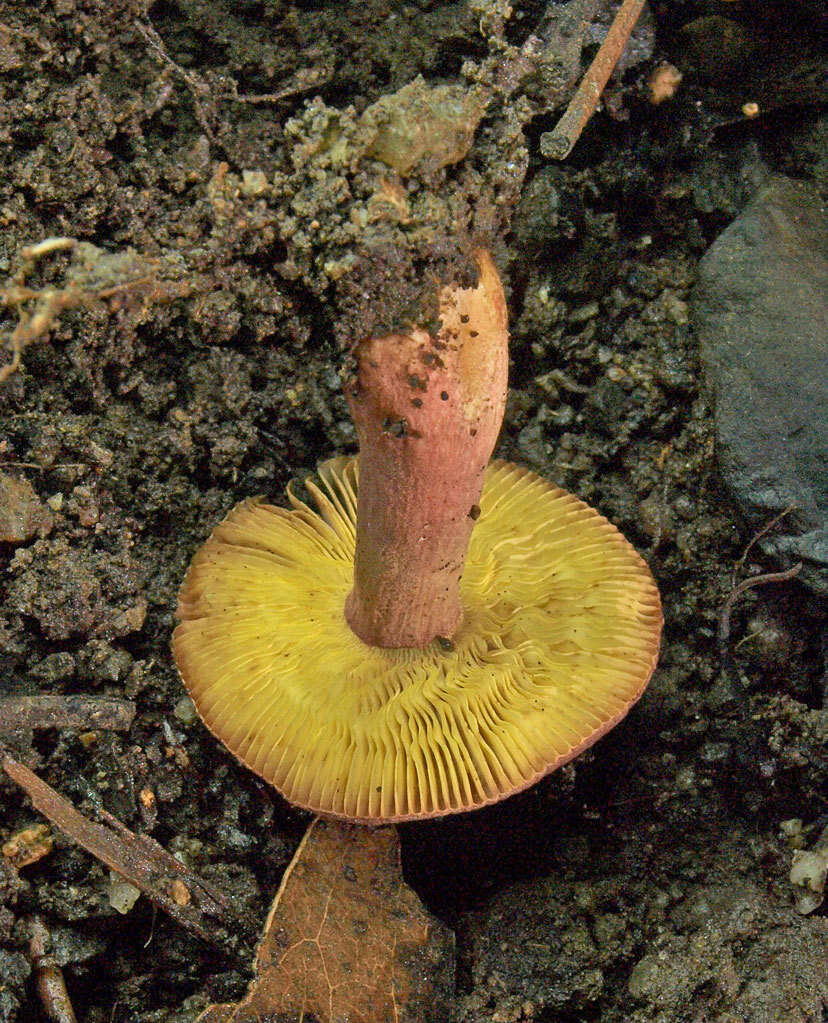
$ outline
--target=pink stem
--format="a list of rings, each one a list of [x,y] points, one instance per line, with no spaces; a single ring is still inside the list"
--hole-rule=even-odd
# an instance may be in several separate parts
[[[345,615],[353,631],[367,644],[384,647],[422,647],[436,638],[451,638],[464,617],[458,590],[471,534],[477,516],[485,471],[500,429],[507,391],[508,353],[507,311],[501,283],[488,251],[475,252],[480,275],[477,288],[443,287],[440,296],[441,329],[435,338],[422,329],[363,342],[357,349],[358,377],[345,389],[361,448],[354,586],[345,604]]]

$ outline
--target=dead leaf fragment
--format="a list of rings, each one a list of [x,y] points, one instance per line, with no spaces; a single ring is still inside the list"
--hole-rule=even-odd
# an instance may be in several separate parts
[[[317,818],[310,826],[286,872],[269,915],[256,960],[257,975],[246,998],[237,1005],[211,1005],[199,1018],[199,1023],[257,1023],[262,1020],[297,1021],[314,1016],[324,1023],[422,1023],[449,1019],[453,985],[453,934],[440,922],[431,916],[402,878],[398,833],[392,826],[374,829]]]

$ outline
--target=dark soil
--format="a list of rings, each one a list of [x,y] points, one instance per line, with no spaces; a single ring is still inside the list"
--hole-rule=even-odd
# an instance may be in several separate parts
[[[86,0],[0,3],[0,272],[35,290],[75,287],[74,295],[0,388],[0,478],[29,482],[0,489],[11,523],[0,541],[0,695],[51,693],[128,697],[138,706],[130,732],[47,728],[14,752],[90,816],[98,802],[132,829],[149,833],[262,921],[307,819],[240,766],[198,723],[169,655],[178,587],[196,547],[237,500],[260,493],[280,502],[287,482],[355,444],[340,385],[349,340],[433,313],[425,299],[437,280],[468,272],[469,247],[490,244],[509,288],[512,329],[511,392],[498,455],[526,464],[597,507],[644,553],[661,587],[666,623],[661,663],[641,704],[596,748],[528,793],[475,815],[402,829],[406,878],[458,935],[458,1017],[465,1021],[820,1023],[828,1005],[826,907],[800,913],[789,877],[793,848],[816,843],[827,813],[821,609],[796,581],[752,589],[734,606],[726,657],[716,640],[721,614],[751,532],[724,494],[688,307],[698,258],[772,171],[809,180],[828,191],[824,75],[819,63],[820,3],[652,2],[636,34],[631,58],[567,162],[544,161],[541,144],[595,47],[572,44],[572,28],[586,15],[599,26],[612,4],[515,2],[509,20],[495,0],[331,3]],[[114,884],[107,870],[56,832],[51,853],[16,872],[0,857],[0,1022],[39,1018],[26,950],[26,919],[45,920],[80,1023],[191,1021],[208,1002],[237,1000],[247,987],[250,948],[231,958],[185,932],[141,897],[123,916],[109,904]],[[421,76],[431,85],[491,91],[485,115],[462,115],[473,137],[463,158],[442,166],[437,145],[404,177],[371,155],[370,106]],[[0,843],[42,820],[10,781],[0,780]],[[662,59],[685,72],[676,97],[657,107],[648,101],[647,77]],[[24,263],[21,250],[53,236],[85,243]],[[527,71],[517,57],[534,32],[547,50]],[[10,338],[18,310],[7,308],[2,337]],[[744,571],[775,569],[750,553]]]

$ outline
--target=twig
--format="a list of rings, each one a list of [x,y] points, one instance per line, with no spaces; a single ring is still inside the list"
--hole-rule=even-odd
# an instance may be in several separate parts
[[[788,570],[758,575],[744,580],[733,588],[723,606],[719,621],[718,632],[718,645],[721,657],[725,658],[730,632],[730,618],[732,609],[736,601],[744,592],[755,587],[777,582],[783,582],[795,577],[803,567],[801,561]]]
[[[40,919],[34,916],[29,922],[30,934],[28,951],[34,973],[35,987],[47,1019],[52,1023],[76,1023],[76,1018],[60,966],[54,956],[49,953],[51,942],[51,935]]]
[[[72,469],[83,469],[88,467],[89,463],[55,463],[51,465],[46,465],[35,462],[7,461],[0,461],[0,468],[28,469],[37,470],[41,472]]]
[[[10,282],[10,287],[0,292],[0,305],[15,308],[18,316],[18,323],[7,341],[12,352],[11,362],[0,368],[0,384],[19,368],[22,351],[26,346],[49,330],[57,317],[64,308],[72,308],[81,302],[74,290],[45,289],[37,292],[25,286],[25,279],[34,269],[38,260],[54,252],[73,250],[77,244],[77,239],[66,237],[50,237],[22,249],[20,266]],[[29,314],[23,310],[23,302],[38,300],[34,314]]]
[[[729,657],[728,644],[730,636],[730,619],[733,606],[739,597],[748,590],[765,584],[789,580],[797,575],[802,568],[802,563],[798,563],[788,570],[757,575],[739,582],[739,577],[750,553],[756,543],[764,537],[786,516],[795,509],[796,505],[792,503],[766,523],[748,542],[742,554],[735,564],[732,573],[731,590],[721,610],[717,633],[717,640],[719,655],[723,665],[727,664]]]
[[[70,237],[61,237],[51,236],[38,242],[23,248],[21,253],[22,263],[16,279],[18,283],[22,284],[27,274],[33,270],[37,261],[43,257],[57,251],[71,251],[77,244],[77,240]]]
[[[215,134],[212,128],[205,105],[205,100],[209,101],[210,114],[215,115],[214,106],[208,85],[204,82],[194,73],[182,67],[168,54],[161,38],[158,33],[152,25],[136,22],[135,27],[162,62],[166,63],[184,82],[191,95],[196,118],[209,143],[215,144]]]
[[[567,109],[552,131],[542,137],[542,153],[552,159],[563,160],[568,156],[595,110],[603,90],[619,59],[644,6],[644,0],[624,0],[619,9],[605,39],[580,84]]]
[[[78,728],[88,730],[102,729],[116,731],[125,731],[130,728],[135,716],[135,704],[127,699],[55,694],[51,695],[0,697],[0,739],[10,742],[19,747],[30,744],[32,731],[46,728]]]
[[[255,936],[249,923],[225,895],[211,886],[147,835],[137,835],[105,811],[100,812],[106,824],[92,822],[35,774],[8,754],[4,754],[1,761],[4,772],[28,794],[34,806],[71,839],[145,894],[150,900],[187,930],[245,963],[249,960],[246,944],[254,942]]]
[[[739,576],[747,560],[749,553],[756,543],[767,535],[779,522],[796,508],[796,504],[792,503],[774,517],[758,532],[753,536],[746,546],[741,556],[734,566],[732,577],[732,586],[736,587]]]
[[[46,289],[39,293],[33,292],[29,289],[14,288],[0,294],[2,304],[17,307],[19,321],[8,340],[12,355],[10,362],[0,368],[0,384],[19,369],[23,349],[34,341],[43,336],[50,330],[62,311],[75,308],[85,300],[86,296],[71,285],[64,290]],[[22,303],[34,299],[39,300],[32,315],[23,312]]]
[[[0,348],[7,347],[11,350],[11,360],[0,368],[0,385],[20,367],[22,354],[26,347],[36,341],[47,336],[64,312],[85,306],[152,285],[156,285],[156,290],[151,292],[146,301],[152,301],[167,296],[163,290],[158,291],[153,266],[149,263],[151,272],[124,279],[116,279],[106,287],[87,290],[80,284],[70,279],[61,287],[52,286],[41,289],[34,289],[26,285],[26,278],[34,269],[38,260],[54,252],[72,251],[80,246],[76,239],[63,237],[51,237],[22,249],[20,266],[4,288],[0,288],[0,309],[10,309],[17,315],[17,324],[8,336],[0,332]],[[88,277],[88,266],[74,269],[81,272],[81,281]],[[149,261],[139,259],[139,265],[143,268]]]
[[[332,75],[330,68],[324,67],[308,68],[302,69],[280,88],[275,92],[259,94],[247,94],[238,92],[238,84],[232,77],[228,81],[230,99],[241,103],[256,104],[277,103],[300,94],[319,87],[329,81]]]
[[[184,83],[190,93],[196,118],[209,143],[218,146],[227,155],[227,150],[218,137],[211,122],[217,123],[219,129],[225,127],[219,116],[218,103],[223,97],[215,94],[211,86],[195,73],[181,66],[169,54],[160,35],[151,24],[136,22],[135,26],[160,61],[168,66]],[[332,71],[327,67],[304,67],[278,90],[270,93],[243,94],[238,92],[238,83],[231,76],[225,76],[221,92],[227,94],[231,100],[246,104],[268,104],[277,103],[323,85],[331,79]]]

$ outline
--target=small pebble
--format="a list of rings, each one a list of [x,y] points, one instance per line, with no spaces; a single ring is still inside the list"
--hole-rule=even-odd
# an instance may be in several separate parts
[[[198,716],[192,699],[188,696],[183,696],[177,703],[173,712],[176,719],[186,726],[193,725],[196,721]]]
[[[125,915],[133,908],[141,893],[139,889],[125,880],[115,872],[110,869],[110,880],[107,894],[109,905],[120,914]]]

